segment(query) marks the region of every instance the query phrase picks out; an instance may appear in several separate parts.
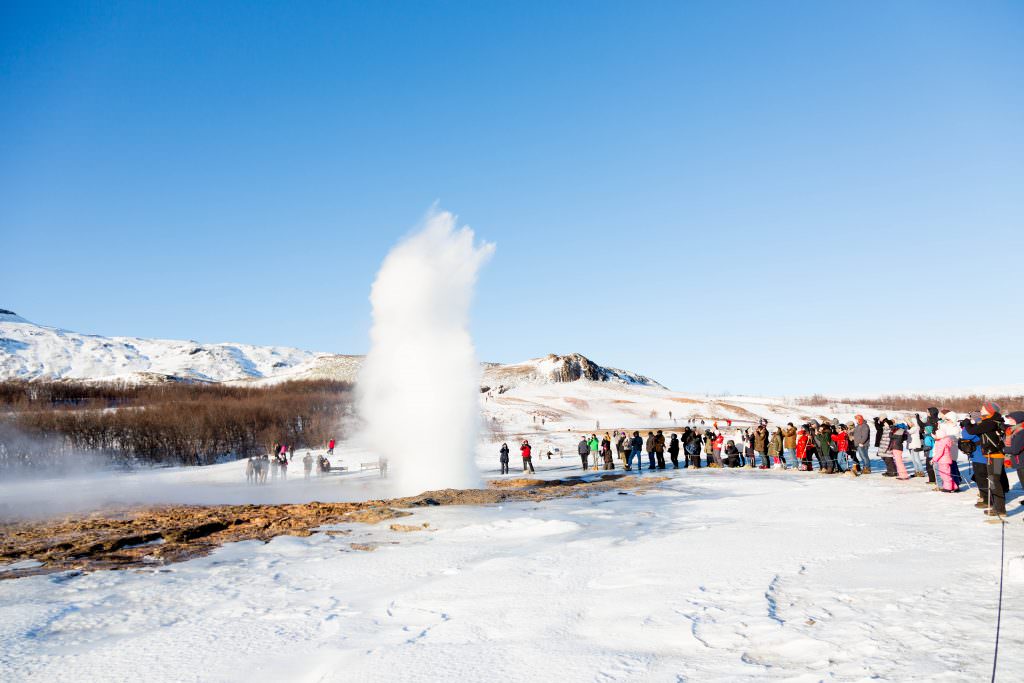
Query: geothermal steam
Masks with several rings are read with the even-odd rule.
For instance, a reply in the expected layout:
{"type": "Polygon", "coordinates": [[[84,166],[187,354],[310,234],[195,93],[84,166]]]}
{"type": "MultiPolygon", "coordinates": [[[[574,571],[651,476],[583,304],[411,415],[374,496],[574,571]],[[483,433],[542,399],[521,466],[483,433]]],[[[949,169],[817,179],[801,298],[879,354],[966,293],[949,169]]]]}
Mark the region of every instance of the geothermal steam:
{"type": "Polygon", "coordinates": [[[474,461],[480,418],[479,403],[480,368],[468,329],[468,314],[478,270],[495,250],[493,244],[474,245],[474,233],[467,226],[456,230],[455,217],[447,212],[430,214],[419,231],[404,239],[386,256],[370,292],[373,314],[370,350],[363,365],[358,384],[358,410],[366,425],[361,436],[370,450],[389,461],[389,474],[400,496],[446,487],[467,488],[480,485],[480,476],[474,461]]]}

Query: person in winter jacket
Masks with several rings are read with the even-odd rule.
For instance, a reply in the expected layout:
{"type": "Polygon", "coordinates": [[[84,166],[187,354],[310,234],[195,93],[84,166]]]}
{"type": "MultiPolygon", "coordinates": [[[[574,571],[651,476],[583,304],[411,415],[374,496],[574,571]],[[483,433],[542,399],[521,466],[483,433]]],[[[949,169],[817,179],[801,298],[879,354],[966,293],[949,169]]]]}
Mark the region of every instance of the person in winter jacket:
{"type": "Polygon", "coordinates": [[[534,450],[532,450],[527,440],[523,438],[522,443],[519,447],[519,453],[522,454],[522,471],[525,473],[527,466],[531,474],[538,472],[534,468],[534,450]]]}
{"type": "Polygon", "coordinates": [[[907,425],[901,422],[895,425],[891,432],[890,441],[890,452],[900,480],[907,480],[910,478],[903,459],[903,453],[909,438],[909,429],[907,425]]]}
{"type": "Polygon", "coordinates": [[[334,438],[331,438],[328,443],[327,454],[329,455],[333,455],[333,452],[335,447],[335,443],[336,443],[334,438]]]}
{"type": "Polygon", "coordinates": [[[806,457],[809,467],[809,471],[813,471],[815,458],[817,458],[820,466],[820,458],[818,458],[818,450],[816,444],[816,440],[817,432],[820,427],[817,421],[812,421],[804,426],[807,432],[808,438],[806,448],[806,457]]]}
{"type": "Polygon", "coordinates": [[[591,450],[589,440],[584,436],[578,444],[578,454],[581,458],[582,468],[585,472],[588,468],[588,462],[591,450]]]}
{"type": "Polygon", "coordinates": [[[798,469],[801,471],[811,471],[812,467],[807,458],[808,435],[806,430],[801,428],[798,432],[796,444],[796,456],[798,463],[798,469]]]}
{"type": "Polygon", "coordinates": [[[654,470],[657,466],[655,447],[655,436],[653,432],[649,432],[645,444],[648,457],[648,470],[654,470]]]}
{"type": "Polygon", "coordinates": [[[634,431],[633,435],[630,441],[630,454],[626,469],[630,469],[634,458],[636,461],[636,469],[638,473],[641,471],[642,463],[642,457],[644,442],[638,431],[634,431]]]}
{"type": "Polygon", "coordinates": [[[926,475],[923,454],[923,437],[922,430],[913,427],[913,422],[909,417],[904,423],[908,425],[907,432],[906,454],[912,459],[913,472],[908,476],[913,477],[922,477],[926,475]]]}
{"type": "Polygon", "coordinates": [[[831,437],[835,451],[836,469],[841,472],[844,471],[844,462],[846,469],[851,469],[847,460],[847,455],[849,447],[848,437],[845,425],[840,424],[839,427],[831,437]]]}
{"type": "Polygon", "coordinates": [[[755,457],[760,458],[761,463],[760,466],[761,469],[768,469],[769,463],[767,454],[768,444],[770,438],[768,430],[764,424],[759,424],[754,432],[753,441],[755,457]]]}
{"type": "Polygon", "coordinates": [[[500,450],[500,456],[501,474],[509,474],[509,454],[510,450],[507,443],[503,443],[500,450]]]}
{"type": "Polygon", "coordinates": [[[783,430],[783,447],[782,460],[784,467],[789,463],[795,462],[796,456],[797,429],[791,421],[783,430]]]}
{"type": "Polygon", "coordinates": [[[958,415],[953,412],[947,412],[939,422],[939,427],[937,433],[933,434],[931,424],[925,424],[925,440],[932,440],[932,459],[933,467],[937,470],[939,489],[946,492],[954,492],[959,489],[952,476],[951,465],[955,457],[961,430],[958,424],[958,415]]]}
{"type": "Polygon", "coordinates": [[[856,456],[864,473],[871,473],[871,467],[869,455],[869,448],[871,435],[871,431],[863,416],[859,414],[855,416],[855,425],[853,435],[853,443],[856,450],[856,456]]]}
{"type": "Polygon", "coordinates": [[[603,470],[614,470],[614,467],[611,444],[611,436],[606,432],[600,444],[600,454],[603,459],[603,470]]]}
{"type": "Polygon", "coordinates": [[[1004,455],[1005,441],[1005,425],[997,404],[987,402],[982,405],[981,412],[982,419],[975,424],[968,420],[961,421],[961,426],[967,433],[980,437],[982,450],[986,458],[988,467],[988,508],[984,511],[987,516],[1005,515],[1005,495],[1008,488],[1008,482],[1005,471],[1004,455]]]}
{"type": "MultiPolygon", "coordinates": [[[[1016,471],[1021,488],[1024,489],[1024,411],[1015,411],[1008,414],[1005,420],[1008,430],[1004,452],[1005,456],[1011,461],[1011,465],[1016,471]]],[[[1024,496],[1020,500],[1020,504],[1024,506],[1024,496]]]]}
{"type": "Polygon", "coordinates": [[[783,446],[783,433],[781,428],[777,428],[772,434],[768,446],[768,454],[773,467],[783,469],[784,467],[781,461],[783,446]]]}
{"type": "Polygon", "coordinates": [[[720,468],[724,467],[723,452],[725,439],[724,438],[724,433],[718,432],[715,434],[714,441],[713,452],[715,460],[715,467],[720,468]]]}
{"type": "Polygon", "coordinates": [[[662,430],[658,430],[658,431],[654,438],[654,446],[657,465],[658,469],[664,470],[666,466],[664,455],[666,444],[662,430]]]}
{"type": "Polygon", "coordinates": [[[592,434],[588,442],[590,459],[593,468],[597,469],[598,467],[600,447],[600,442],[595,434],[592,434]]]}
{"type": "Polygon", "coordinates": [[[684,447],[690,466],[699,469],[701,466],[701,460],[702,440],[699,434],[694,430],[687,439],[684,447]]]}
{"type": "Polygon", "coordinates": [[[828,424],[823,424],[817,431],[815,435],[815,444],[817,448],[820,472],[831,474],[836,472],[835,462],[832,456],[832,441],[831,426],[828,424]]]}
{"type": "Polygon", "coordinates": [[[671,436],[667,449],[674,469],[679,469],[679,462],[680,442],[676,434],[674,432],[671,436]]]}
{"type": "Polygon", "coordinates": [[[733,440],[728,440],[724,450],[724,455],[726,466],[730,468],[734,468],[739,467],[739,462],[740,454],[733,440]]]}
{"type": "Polygon", "coordinates": [[[854,445],[854,432],[855,426],[852,422],[844,426],[847,444],[846,459],[846,464],[850,472],[856,476],[860,476],[862,472],[860,461],[856,454],[856,449],[854,445]]]}
{"type": "Polygon", "coordinates": [[[882,476],[891,477],[899,476],[891,452],[891,439],[893,424],[883,414],[880,421],[876,420],[876,424],[878,431],[876,438],[878,445],[878,452],[886,467],[886,471],[882,476]]]}
{"type": "MultiPolygon", "coordinates": [[[[939,409],[936,407],[929,407],[927,420],[922,421],[919,415],[915,413],[915,420],[918,426],[922,440],[924,439],[925,427],[931,426],[933,436],[938,432],[939,424],[939,409]]],[[[925,463],[926,471],[930,483],[935,483],[935,473],[931,463],[933,454],[931,449],[925,447],[923,452],[925,463]]],[[[953,461],[955,467],[957,450],[955,448],[952,453],[953,461]]]]}

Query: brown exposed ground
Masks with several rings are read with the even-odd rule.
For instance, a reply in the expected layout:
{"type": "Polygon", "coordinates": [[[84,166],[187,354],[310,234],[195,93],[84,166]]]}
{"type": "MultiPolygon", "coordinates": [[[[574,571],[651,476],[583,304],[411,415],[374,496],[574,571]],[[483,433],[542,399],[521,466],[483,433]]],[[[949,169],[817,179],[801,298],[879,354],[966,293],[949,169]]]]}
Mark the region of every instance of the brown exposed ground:
{"type": "MultiPolygon", "coordinates": [[[[666,479],[662,476],[628,477],[622,474],[608,474],[595,478],[570,477],[553,481],[523,478],[493,481],[484,489],[449,489],[430,491],[411,497],[350,503],[317,503],[273,505],[176,506],[103,510],[86,516],[0,522],[0,565],[32,559],[42,563],[39,567],[0,572],[0,579],[67,570],[117,569],[168,564],[207,554],[224,543],[247,540],[267,541],[278,535],[309,536],[320,526],[353,523],[373,524],[411,515],[410,508],[440,505],[478,505],[517,501],[538,501],[569,496],[588,495],[618,489],[643,489],[666,479]]],[[[422,530],[427,526],[392,523],[391,530],[409,532],[422,530]]],[[[352,543],[354,550],[374,550],[377,544],[352,543]]],[[[326,533],[345,536],[347,530],[333,530],[326,533]]]]}

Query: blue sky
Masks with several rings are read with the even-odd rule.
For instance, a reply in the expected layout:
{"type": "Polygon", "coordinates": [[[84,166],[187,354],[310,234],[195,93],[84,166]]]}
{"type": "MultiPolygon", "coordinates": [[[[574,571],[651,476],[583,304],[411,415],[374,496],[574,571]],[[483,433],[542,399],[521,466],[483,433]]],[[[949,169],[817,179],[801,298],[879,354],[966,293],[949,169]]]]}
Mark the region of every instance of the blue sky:
{"type": "Polygon", "coordinates": [[[1024,241],[1024,4],[1017,2],[557,2],[219,3],[2,3],[0,11],[0,304],[37,322],[93,333],[291,345],[325,351],[365,353],[370,316],[368,288],[387,249],[414,226],[436,200],[498,248],[480,281],[472,326],[481,358],[507,362],[554,352],[579,351],[600,362],[647,373],[678,390],[775,393],[856,392],[1024,382],[1020,260],[1024,241]]]}

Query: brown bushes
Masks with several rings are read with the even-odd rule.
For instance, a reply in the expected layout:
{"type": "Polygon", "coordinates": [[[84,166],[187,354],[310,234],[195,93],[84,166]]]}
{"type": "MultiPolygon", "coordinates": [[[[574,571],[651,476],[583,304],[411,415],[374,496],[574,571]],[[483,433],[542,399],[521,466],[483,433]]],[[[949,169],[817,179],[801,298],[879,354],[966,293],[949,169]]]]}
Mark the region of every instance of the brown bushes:
{"type": "Polygon", "coordinates": [[[1000,406],[1004,414],[1016,410],[1024,410],[1024,396],[987,396],[983,395],[947,396],[931,396],[922,394],[912,395],[886,395],[875,398],[859,399],[835,399],[817,394],[799,399],[795,402],[804,405],[827,405],[839,402],[846,404],[860,405],[883,410],[914,412],[924,412],[930,407],[946,408],[961,413],[977,411],[983,402],[995,402],[1000,406]]]}
{"type": "Polygon", "coordinates": [[[0,383],[0,404],[5,404],[9,414],[0,423],[0,469],[54,467],[68,467],[73,459],[98,455],[113,464],[203,464],[265,452],[274,441],[301,448],[320,446],[338,434],[341,421],[351,405],[351,385],[340,381],[287,382],[269,387],[236,387],[206,384],[116,385],[85,385],[70,383],[0,383]]]}

